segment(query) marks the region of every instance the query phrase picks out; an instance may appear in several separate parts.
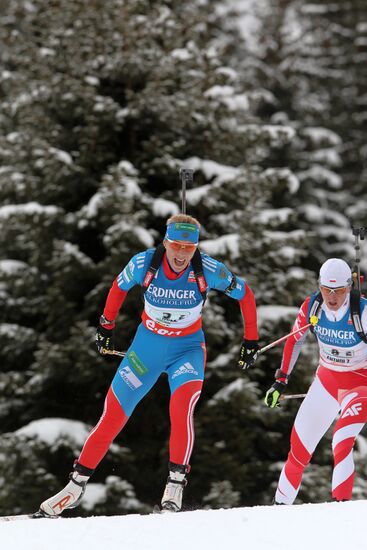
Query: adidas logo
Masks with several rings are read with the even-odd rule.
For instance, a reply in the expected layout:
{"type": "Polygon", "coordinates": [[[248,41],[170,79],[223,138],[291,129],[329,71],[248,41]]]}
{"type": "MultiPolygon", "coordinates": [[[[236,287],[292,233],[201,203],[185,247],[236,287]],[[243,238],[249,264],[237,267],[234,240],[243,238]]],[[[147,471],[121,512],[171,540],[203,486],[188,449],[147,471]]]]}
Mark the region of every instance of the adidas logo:
{"type": "Polygon", "coordinates": [[[172,378],[176,378],[178,376],[186,374],[193,374],[198,375],[198,373],[194,368],[189,362],[186,362],[176,370],[172,376],[172,378]]]}

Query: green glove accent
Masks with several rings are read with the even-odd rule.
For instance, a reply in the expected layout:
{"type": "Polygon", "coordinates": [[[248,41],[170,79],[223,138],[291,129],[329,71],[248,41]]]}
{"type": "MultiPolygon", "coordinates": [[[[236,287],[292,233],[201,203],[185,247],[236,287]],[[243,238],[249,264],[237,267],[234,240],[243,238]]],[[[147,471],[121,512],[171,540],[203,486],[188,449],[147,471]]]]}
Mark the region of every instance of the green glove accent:
{"type": "Polygon", "coordinates": [[[266,393],[264,401],[267,406],[271,408],[278,407],[280,406],[279,399],[280,395],[281,395],[278,391],[274,391],[270,388],[266,393]]]}
{"type": "Polygon", "coordinates": [[[269,408],[273,408],[281,406],[280,405],[279,399],[286,387],[285,383],[280,381],[276,381],[266,393],[264,400],[264,402],[269,408]]]}

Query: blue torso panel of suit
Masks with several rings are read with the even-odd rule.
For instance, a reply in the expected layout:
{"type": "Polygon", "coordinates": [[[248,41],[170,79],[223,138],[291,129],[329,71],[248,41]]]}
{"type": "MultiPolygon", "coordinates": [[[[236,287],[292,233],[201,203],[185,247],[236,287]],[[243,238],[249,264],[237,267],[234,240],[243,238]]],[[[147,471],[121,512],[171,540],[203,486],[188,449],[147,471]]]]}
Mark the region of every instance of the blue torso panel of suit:
{"type": "MultiPolygon", "coordinates": [[[[164,326],[184,329],[200,319],[203,299],[196,282],[192,265],[190,264],[183,274],[176,279],[170,279],[166,276],[162,264],[144,295],[145,301],[145,312],[150,318],[164,326]]],[[[127,291],[137,284],[141,285],[152,260],[154,250],[150,249],[134,256],[118,277],[118,284],[121,289],[127,291]]],[[[209,290],[212,288],[224,292],[232,282],[232,274],[225,265],[205,254],[202,254],[203,271],[209,290]]],[[[237,277],[237,285],[228,295],[237,300],[242,299],[245,293],[245,284],[243,280],[237,277]]]]}
{"type": "MultiPolygon", "coordinates": [[[[329,320],[323,308],[319,309],[319,320],[317,324],[313,329],[318,341],[320,352],[320,364],[332,370],[341,371],[350,370],[354,370],[367,367],[367,346],[361,339],[355,329],[352,321],[350,307],[348,307],[343,317],[338,321],[329,320]]],[[[362,298],[360,303],[361,313],[362,314],[367,304],[367,300],[362,298]]],[[[316,294],[311,297],[309,309],[310,310],[316,294]]]]}
{"type": "MultiPolygon", "coordinates": [[[[134,339],[117,371],[112,383],[112,389],[126,414],[130,415],[137,404],[152,387],[163,372],[167,373],[171,394],[183,384],[192,381],[203,380],[206,354],[204,334],[201,328],[193,333],[186,335],[185,330],[195,323],[200,322],[203,299],[196,282],[191,263],[181,276],[172,280],[166,276],[162,265],[145,293],[145,312],[148,317],[168,329],[154,333],[149,325],[140,324],[134,339]],[[165,337],[169,330],[182,331],[182,335],[178,337],[165,337]]],[[[134,256],[118,276],[118,285],[122,290],[127,291],[137,284],[142,285],[146,273],[150,265],[154,252],[153,248],[134,256]]],[[[232,274],[225,265],[205,254],[202,254],[203,271],[208,287],[225,292],[232,280],[232,274]]],[[[239,277],[235,287],[228,295],[238,301],[245,295],[245,282],[239,277]]]]}

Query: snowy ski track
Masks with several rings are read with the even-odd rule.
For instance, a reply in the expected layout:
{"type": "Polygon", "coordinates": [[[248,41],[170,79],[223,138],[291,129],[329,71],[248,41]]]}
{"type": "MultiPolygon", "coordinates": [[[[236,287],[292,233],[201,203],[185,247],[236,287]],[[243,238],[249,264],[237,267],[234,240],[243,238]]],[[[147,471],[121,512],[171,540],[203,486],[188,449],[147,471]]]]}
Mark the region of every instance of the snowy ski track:
{"type": "Polygon", "coordinates": [[[4,522],[0,522],[0,541],[2,550],[115,550],[269,550],[308,550],[318,548],[329,548],[340,549],[348,547],[354,550],[363,550],[367,547],[365,527],[365,520],[367,513],[367,501],[355,501],[343,503],[310,504],[289,506],[263,506],[222,510],[184,512],[177,514],[160,514],[81,518],[50,520],[46,519],[4,522]]]}

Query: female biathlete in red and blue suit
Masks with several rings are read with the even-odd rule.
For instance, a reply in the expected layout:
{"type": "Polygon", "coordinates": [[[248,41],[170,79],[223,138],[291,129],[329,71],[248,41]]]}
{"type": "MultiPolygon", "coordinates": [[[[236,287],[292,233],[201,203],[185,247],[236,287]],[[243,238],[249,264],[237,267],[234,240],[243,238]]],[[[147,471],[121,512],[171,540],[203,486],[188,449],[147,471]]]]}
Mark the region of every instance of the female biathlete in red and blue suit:
{"type": "Polygon", "coordinates": [[[258,335],[254,295],[244,280],[233,275],[225,265],[205,254],[200,253],[203,276],[199,277],[193,263],[193,258],[198,245],[200,224],[196,219],[185,215],[178,215],[168,219],[164,245],[164,253],[160,264],[155,273],[150,270],[154,254],[153,248],[135,255],[115,280],[110,290],[96,336],[97,346],[100,352],[113,349],[113,331],[118,313],[129,290],[136,285],[145,286],[143,318],[132,343],[118,369],[107,394],[103,413],[98,423],[89,435],[71,474],[71,480],[61,492],[42,503],[41,511],[48,515],[59,515],[66,508],[74,507],[79,503],[87,481],[108,450],[111,443],[124,426],[136,406],[149,391],[163,372],[167,374],[171,394],[170,403],[170,414],[171,428],[169,450],[170,457],[169,476],[162,500],[162,509],[176,511],[181,509],[183,492],[194,442],[193,413],[201,392],[204,376],[206,353],[204,334],[202,330],[202,310],[206,288],[222,291],[239,302],[244,321],[244,340],[241,347],[239,364],[245,368],[253,364],[256,357],[258,335]]]}

